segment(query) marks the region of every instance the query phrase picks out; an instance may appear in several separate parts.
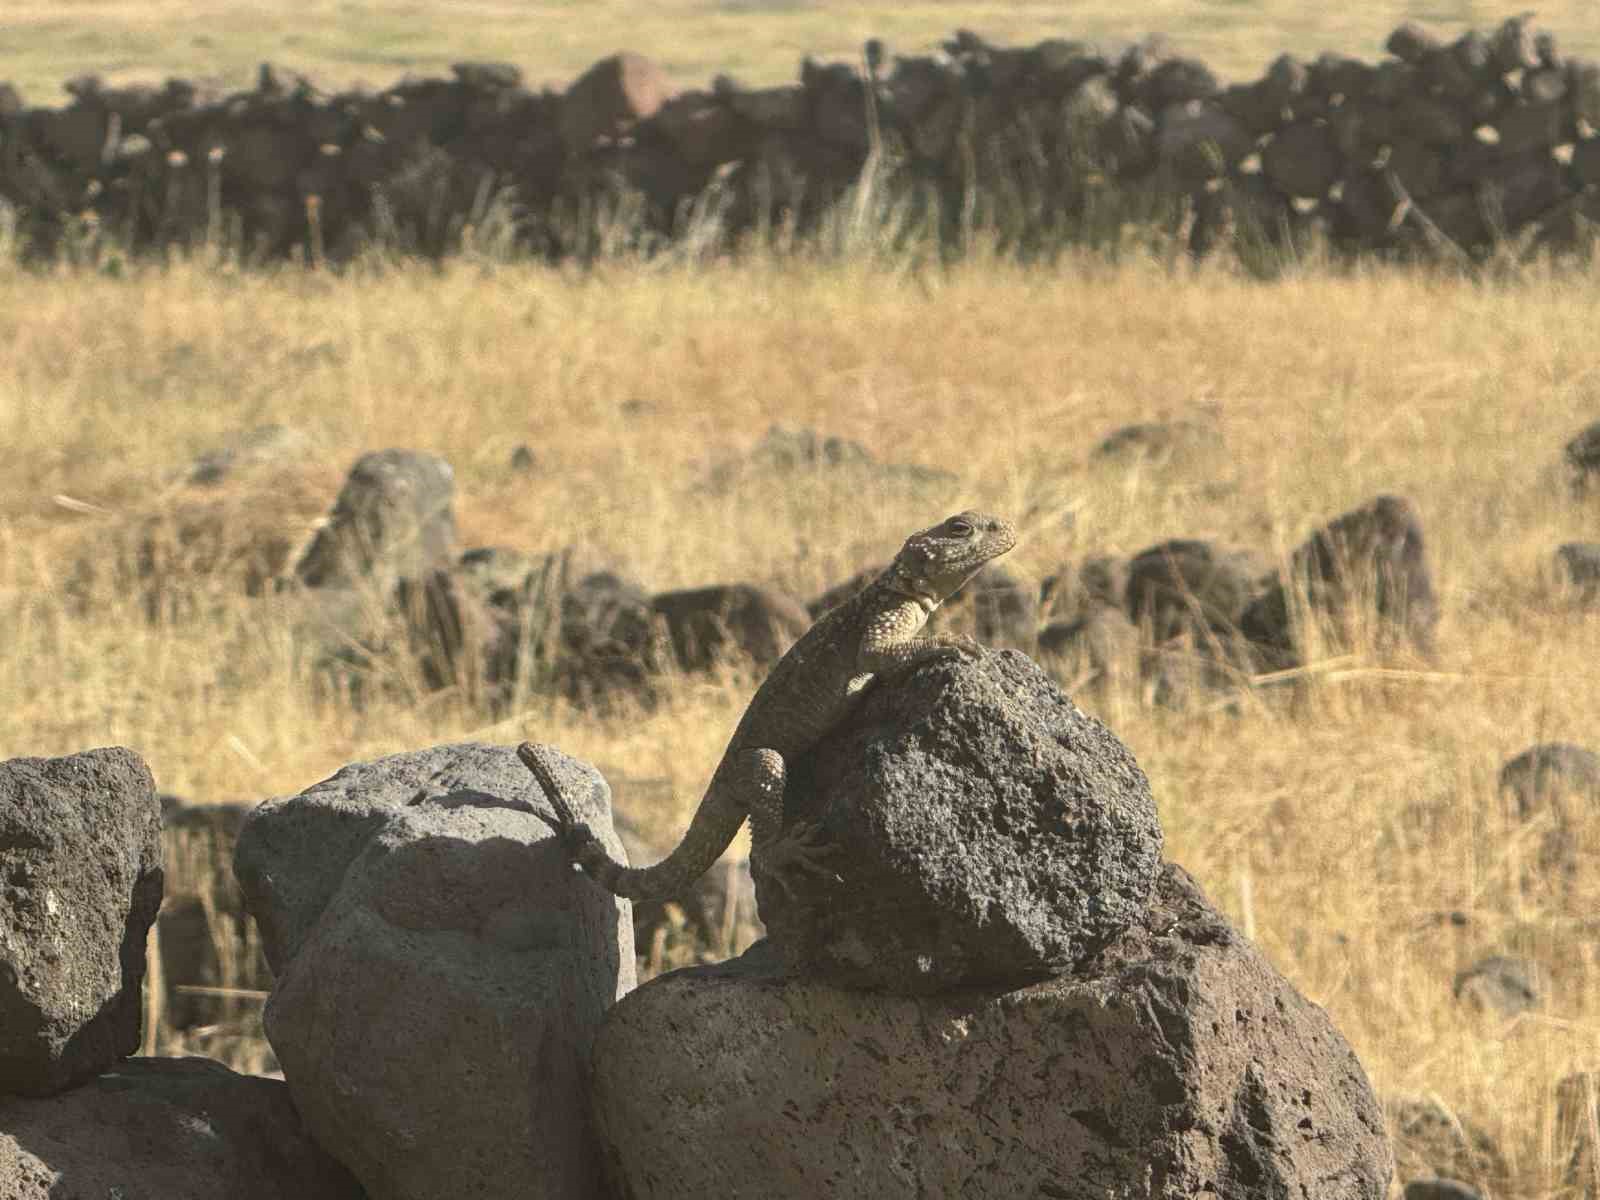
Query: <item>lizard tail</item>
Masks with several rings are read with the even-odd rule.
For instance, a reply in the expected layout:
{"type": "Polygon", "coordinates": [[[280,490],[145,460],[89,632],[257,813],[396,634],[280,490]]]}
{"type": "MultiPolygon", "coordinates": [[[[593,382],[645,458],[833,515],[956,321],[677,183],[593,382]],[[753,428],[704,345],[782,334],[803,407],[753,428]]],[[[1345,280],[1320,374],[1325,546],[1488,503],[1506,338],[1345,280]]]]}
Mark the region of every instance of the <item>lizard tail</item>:
{"type": "Polygon", "coordinates": [[[641,868],[630,867],[614,859],[588,826],[576,818],[575,810],[554,774],[552,766],[542,746],[525,742],[517,747],[518,757],[532,773],[557,814],[554,822],[536,811],[535,815],[556,830],[568,853],[590,877],[611,893],[633,900],[666,899],[682,895],[719,858],[743,824],[744,814],[708,800],[702,803],[679,846],[660,862],[641,868]]]}

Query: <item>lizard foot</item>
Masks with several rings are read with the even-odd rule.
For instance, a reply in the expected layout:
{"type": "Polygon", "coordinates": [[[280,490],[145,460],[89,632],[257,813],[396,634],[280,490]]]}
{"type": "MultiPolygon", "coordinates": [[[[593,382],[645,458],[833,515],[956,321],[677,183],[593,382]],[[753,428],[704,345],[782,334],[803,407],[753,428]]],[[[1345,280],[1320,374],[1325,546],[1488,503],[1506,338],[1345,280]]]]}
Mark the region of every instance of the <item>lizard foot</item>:
{"type": "Polygon", "coordinates": [[[761,855],[763,873],[769,875],[782,888],[789,899],[795,900],[794,879],[798,875],[825,876],[834,874],[828,861],[837,857],[842,848],[826,841],[821,822],[803,822],[794,826],[761,855]]]}

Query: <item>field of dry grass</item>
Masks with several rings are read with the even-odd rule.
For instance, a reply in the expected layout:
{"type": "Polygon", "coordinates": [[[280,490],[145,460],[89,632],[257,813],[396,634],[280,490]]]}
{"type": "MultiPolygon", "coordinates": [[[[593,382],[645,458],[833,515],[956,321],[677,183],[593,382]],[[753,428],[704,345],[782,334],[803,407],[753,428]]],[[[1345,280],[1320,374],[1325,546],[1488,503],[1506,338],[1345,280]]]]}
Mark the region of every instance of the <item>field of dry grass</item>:
{"type": "Polygon", "coordinates": [[[546,739],[630,774],[671,779],[679,806],[646,817],[669,830],[691,809],[747,694],[748,678],[685,684],[658,712],[604,720],[540,701],[497,722],[446,697],[388,697],[360,711],[312,700],[280,612],[204,574],[171,582],[212,601],[179,622],[153,625],[108,565],[143,516],[220,502],[242,527],[302,539],[362,450],[398,445],[440,453],[456,465],[463,542],[544,550],[579,541],[606,548],[652,588],[749,579],[807,595],[888,553],[906,531],[967,503],[1019,516],[1026,529],[1013,566],[1034,579],[1096,551],[1131,552],[1166,536],[1206,536],[1280,553],[1318,523],[1382,490],[1410,495],[1422,510],[1445,610],[1436,662],[1341,659],[1296,685],[1255,689],[1236,712],[1156,710],[1132,692],[1085,700],[1131,745],[1152,778],[1174,859],[1187,865],[1300,988],[1330,1009],[1384,1093],[1430,1093],[1498,1137],[1529,1197],[1549,1193],[1554,1081],[1600,1059],[1599,813],[1579,826],[1584,869],[1570,884],[1538,879],[1539,830],[1515,827],[1494,791],[1500,762],[1536,740],[1600,744],[1600,618],[1566,608],[1539,578],[1554,544],[1600,532],[1600,509],[1575,505],[1555,484],[1560,443],[1600,413],[1599,297],[1590,274],[1488,286],[1417,274],[1311,271],[1267,286],[1222,270],[1080,261],[1033,273],[981,261],[945,274],[778,260],[697,269],[608,266],[589,276],[522,266],[394,270],[344,278],[173,267],[120,278],[0,272],[0,757],[126,743],[148,758],[162,787],[197,801],[248,800],[298,790],[348,761],[461,737],[546,739]],[[820,483],[780,494],[705,488],[707,474],[778,420],[855,438],[886,458],[944,467],[960,482],[865,495],[820,483]],[[290,469],[202,496],[172,474],[226,432],[272,419],[304,429],[314,448],[290,469]],[[1535,956],[1553,978],[1546,1006],[1512,1021],[1471,1014],[1450,998],[1454,971],[1495,951],[1535,956]],[[1223,448],[1160,470],[1089,462],[1095,440],[1124,422],[1180,416],[1213,423],[1223,448]],[[526,442],[539,458],[532,477],[508,470],[510,450],[526,442]]]}
{"type": "MultiPolygon", "coordinates": [[[[543,739],[630,775],[671,780],[677,806],[639,816],[668,832],[691,810],[751,687],[747,675],[685,682],[656,711],[600,719],[548,700],[495,719],[447,694],[388,692],[360,710],[312,696],[285,612],[221,575],[179,570],[165,584],[203,603],[155,624],[115,568],[143,521],[216,505],[241,536],[304,541],[360,452],[397,445],[442,454],[456,467],[462,542],[541,551],[579,542],[602,548],[652,589],[746,579],[809,596],[890,552],[906,532],[968,503],[1018,517],[1025,531],[1011,566],[1034,580],[1096,552],[1131,553],[1165,537],[1197,536],[1282,554],[1316,525],[1383,490],[1411,496],[1422,513],[1444,612],[1435,661],[1352,656],[1321,662],[1300,680],[1250,689],[1235,708],[1156,709],[1133,690],[1080,698],[1128,742],[1153,780],[1169,848],[1297,986],[1330,1010],[1384,1095],[1431,1095],[1496,1138],[1526,1200],[1557,1196],[1553,1085],[1600,1059],[1600,812],[1576,825],[1580,872],[1557,881],[1537,870],[1542,828],[1515,825],[1494,788],[1499,764],[1533,742],[1562,739],[1600,748],[1600,614],[1576,612],[1542,578],[1558,542],[1600,539],[1600,506],[1574,504],[1557,484],[1560,444],[1600,414],[1600,296],[1593,271],[1484,284],[1421,273],[1306,268],[1265,286],[1227,268],[1081,259],[1030,272],[980,258],[949,272],[811,260],[604,266],[590,273],[478,262],[330,275],[206,266],[38,273],[0,264],[0,758],[125,743],[146,756],[162,789],[202,803],[293,793],[350,761],[454,739],[543,739]],[[709,474],[779,421],[855,438],[884,458],[954,471],[958,481],[868,494],[818,481],[781,493],[704,487],[709,474]],[[229,433],[269,421],[303,429],[311,447],[290,466],[203,492],[180,482],[183,465],[229,433]],[[1493,952],[1536,958],[1552,979],[1544,1006],[1510,1021],[1469,1011],[1450,997],[1455,971],[1493,952]],[[1129,422],[1176,417],[1214,425],[1221,447],[1156,469],[1090,461],[1096,440],[1129,422]],[[538,457],[531,476],[507,466],[522,443],[538,457]]],[[[1452,29],[1498,21],[1510,10],[1463,1],[1308,8],[1291,0],[1113,5],[780,2],[336,4],[260,7],[219,0],[18,0],[0,26],[1,71],[39,101],[66,75],[96,69],[114,79],[183,73],[243,84],[256,60],[273,58],[339,85],[481,56],[522,62],[532,80],[566,78],[621,43],[656,55],[686,84],[727,68],[753,83],[788,78],[801,54],[845,55],[874,33],[911,53],[962,24],[1002,40],[1167,31],[1227,75],[1248,75],[1282,49],[1373,53],[1404,15],[1452,29]]],[[[1576,0],[1556,0],[1539,16],[1571,49],[1600,54],[1600,27],[1576,0]]]]}
{"type": "MultiPolygon", "coordinates": [[[[310,0],[262,4],[236,0],[8,0],[0,26],[0,79],[11,78],[35,104],[64,100],[58,85],[75,74],[94,71],[113,81],[158,80],[172,73],[246,87],[262,59],[305,71],[327,86],[385,85],[407,71],[439,75],[464,58],[497,59],[521,64],[530,82],[562,85],[598,58],[624,48],[649,54],[683,85],[701,85],[725,71],[752,85],[792,80],[802,55],[854,59],[867,37],[881,37],[899,54],[929,53],[958,27],[970,28],[1004,45],[1060,36],[1125,41],[1158,30],[1232,80],[1252,77],[1284,50],[1310,57],[1329,49],[1375,59],[1390,29],[1401,19],[1416,19],[1447,33],[1491,25],[1522,10],[1519,6],[1464,0],[1371,0],[1357,5],[1308,5],[1296,0],[1138,0],[1077,0],[1069,5],[1031,0],[654,0],[310,0]]],[[[1600,26],[1585,0],[1551,0],[1537,8],[1541,26],[1555,32],[1568,52],[1600,55],[1600,26]]]]}

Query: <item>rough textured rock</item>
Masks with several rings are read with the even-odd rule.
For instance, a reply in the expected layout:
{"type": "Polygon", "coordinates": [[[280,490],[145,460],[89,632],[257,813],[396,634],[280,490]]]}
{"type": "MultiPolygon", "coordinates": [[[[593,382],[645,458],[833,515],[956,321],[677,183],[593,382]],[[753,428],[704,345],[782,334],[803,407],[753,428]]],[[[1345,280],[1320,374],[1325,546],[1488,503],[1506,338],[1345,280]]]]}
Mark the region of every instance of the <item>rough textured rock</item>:
{"type": "Polygon", "coordinates": [[[1221,447],[1221,436],[1213,426],[1192,420],[1167,421],[1140,423],[1119,427],[1101,440],[1091,454],[1095,459],[1132,460],[1158,465],[1165,465],[1190,453],[1221,447]]]}
{"type": "Polygon", "coordinates": [[[1515,802],[1519,818],[1526,820],[1542,810],[1553,807],[1559,809],[1568,797],[1600,803],[1600,754],[1572,743],[1552,742],[1533,746],[1507,761],[1499,773],[1499,788],[1515,802]]]}
{"type": "Polygon", "coordinates": [[[1565,446],[1564,455],[1569,472],[1573,491],[1580,496],[1587,494],[1591,489],[1600,488],[1600,421],[1596,421],[1577,433],[1565,446]]]}
{"type": "Polygon", "coordinates": [[[1125,608],[1135,624],[1148,625],[1153,640],[1161,643],[1191,631],[1202,637],[1208,632],[1232,633],[1245,610],[1259,592],[1266,565],[1250,552],[1223,549],[1205,541],[1178,538],[1146,549],[1129,560],[1125,608]]]}
{"type": "MultiPolygon", "coordinates": [[[[474,1195],[592,1197],[600,1195],[594,1146],[581,1101],[589,1046],[605,1010],[634,984],[634,960],[627,906],[576,875],[528,805],[545,803],[511,749],[468,742],[352,765],[296,797],[264,803],[246,824],[239,839],[235,868],[277,976],[264,1023],[301,1113],[320,1143],[349,1166],[374,1198],[474,1195]]],[[[559,757],[574,792],[591,792],[587,812],[604,814],[610,795],[594,771],[559,757]]],[[[605,815],[594,823],[614,854],[621,851],[605,815]]]]}
{"type": "Polygon", "coordinates": [[[916,464],[882,462],[863,443],[836,435],[826,435],[809,428],[775,424],[742,456],[716,465],[709,480],[714,490],[727,489],[742,481],[756,481],[770,488],[774,476],[789,478],[809,475],[819,479],[832,479],[844,484],[855,483],[889,486],[945,483],[957,478],[949,472],[916,464]]]}
{"type": "Polygon", "coordinates": [[[245,471],[281,463],[305,453],[310,447],[310,438],[301,430],[280,424],[267,424],[231,435],[219,445],[198,455],[185,473],[186,482],[199,485],[216,485],[245,471]]]}
{"type": "Polygon", "coordinates": [[[1506,1161],[1491,1137],[1471,1120],[1444,1108],[1436,1099],[1404,1098],[1386,1102],[1385,1107],[1395,1159],[1395,1175],[1401,1182],[1442,1178],[1465,1182],[1490,1194],[1503,1194],[1511,1179],[1506,1161]]]}
{"type": "Polygon", "coordinates": [[[434,455],[393,449],[363,455],[352,469],[326,521],[295,567],[295,575],[308,587],[355,587],[370,580],[381,596],[400,578],[423,579],[432,571],[448,567],[454,555],[456,534],[453,510],[454,477],[449,464],[434,455]]]}
{"type": "Polygon", "coordinates": [[[617,138],[629,132],[642,120],[653,116],[675,91],[662,68],[655,61],[635,53],[625,51],[600,60],[568,87],[561,110],[559,125],[561,139],[570,154],[581,154],[591,149],[603,138],[617,138]]]}
{"type": "Polygon", "coordinates": [[[308,1200],[363,1200],[363,1193],[347,1170],[320,1148],[306,1132],[282,1081],[238,1075],[213,1060],[133,1058],[61,1096],[35,1100],[0,1098],[0,1194],[8,1200],[171,1200],[278,1200],[291,1196],[308,1200]]]}
{"type": "Polygon", "coordinates": [[[918,998],[855,993],[784,975],[767,942],[728,964],[672,972],[640,988],[613,1009],[595,1047],[595,1106],[619,1194],[654,1197],[943,1196],[1093,1200],[1119,1196],[1381,1200],[1391,1173],[1381,1114],[1356,1057],[1320,1008],[1304,1000],[1219,916],[1180,867],[1161,872],[1149,909],[1072,976],[1010,992],[974,991],[918,998]]]}
{"type": "Polygon", "coordinates": [[[1455,999],[1475,1010],[1507,1018],[1541,1006],[1546,988],[1542,972],[1536,964],[1524,960],[1500,956],[1492,956],[1476,963],[1457,974],[1452,988],[1455,999]]]}
{"type": "Polygon", "coordinates": [[[1364,628],[1374,643],[1382,647],[1402,638],[1423,653],[1431,652],[1439,610],[1419,515],[1409,499],[1382,494],[1365,505],[1344,514],[1314,534],[1291,555],[1287,579],[1279,578],[1251,603],[1238,620],[1241,633],[1280,662],[1292,661],[1296,648],[1291,589],[1300,594],[1325,623],[1324,634],[1336,642],[1347,642],[1364,628]]]}
{"type": "Polygon", "coordinates": [[[138,1048],[141,1030],[141,987],[146,968],[145,943],[162,899],[160,808],[149,768],[134,752],[116,746],[57,758],[18,758],[0,762],[0,1037],[0,1093],[46,1095],[93,1076],[138,1048]]]}
{"type": "Polygon", "coordinates": [[[1018,984],[1058,973],[1083,960],[1139,915],[1159,868],[1161,835],[1147,779],[1126,747],[1102,723],[1082,713],[1031,660],[1010,650],[972,660],[935,662],[872,691],[850,721],[789,767],[785,822],[820,821],[839,850],[833,865],[843,880],[801,881],[792,900],[757,871],[757,898],[772,941],[796,971],[847,986],[920,994],[980,983],[1018,984]]]}
{"type": "Polygon", "coordinates": [[[1038,649],[1041,656],[1059,661],[1063,686],[1072,691],[1081,686],[1097,689],[1131,683],[1138,677],[1139,651],[1139,632],[1119,608],[1097,607],[1078,619],[1050,623],[1038,636],[1038,649]]]}
{"type": "Polygon", "coordinates": [[[1456,1181],[1444,1179],[1414,1180],[1405,1186],[1402,1200],[1483,1200],[1481,1194],[1471,1187],[1456,1181]]]}
{"type": "Polygon", "coordinates": [[[1573,589],[1578,599],[1585,604],[1600,599],[1600,543],[1571,542],[1559,547],[1556,554],[1557,572],[1559,578],[1573,589]]]}
{"type": "Polygon", "coordinates": [[[811,617],[797,600],[780,592],[747,584],[733,584],[658,593],[650,602],[651,611],[664,621],[678,667],[686,671],[704,671],[734,655],[759,665],[770,665],[783,655],[792,643],[812,625],[811,617]]]}

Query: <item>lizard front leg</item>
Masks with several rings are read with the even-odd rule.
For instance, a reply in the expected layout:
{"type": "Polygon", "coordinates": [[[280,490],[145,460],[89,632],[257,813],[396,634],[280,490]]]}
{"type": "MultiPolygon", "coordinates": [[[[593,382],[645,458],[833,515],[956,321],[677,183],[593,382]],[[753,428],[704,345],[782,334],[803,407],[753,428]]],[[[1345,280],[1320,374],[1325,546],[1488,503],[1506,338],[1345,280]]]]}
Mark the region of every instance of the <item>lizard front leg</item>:
{"type": "Polygon", "coordinates": [[[983,648],[976,640],[966,635],[921,633],[927,616],[913,606],[882,613],[868,624],[857,652],[857,665],[864,674],[885,675],[909,669],[933,658],[962,656],[975,658],[983,648]]]}
{"type": "Polygon", "coordinates": [[[797,872],[816,875],[828,873],[828,861],[838,853],[838,847],[825,843],[821,824],[817,822],[800,822],[786,832],[783,828],[786,767],[778,751],[763,748],[742,751],[737,760],[737,781],[740,792],[746,799],[752,830],[752,870],[772,877],[790,898],[794,898],[792,875],[797,872]]]}

